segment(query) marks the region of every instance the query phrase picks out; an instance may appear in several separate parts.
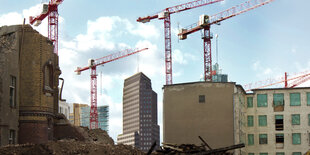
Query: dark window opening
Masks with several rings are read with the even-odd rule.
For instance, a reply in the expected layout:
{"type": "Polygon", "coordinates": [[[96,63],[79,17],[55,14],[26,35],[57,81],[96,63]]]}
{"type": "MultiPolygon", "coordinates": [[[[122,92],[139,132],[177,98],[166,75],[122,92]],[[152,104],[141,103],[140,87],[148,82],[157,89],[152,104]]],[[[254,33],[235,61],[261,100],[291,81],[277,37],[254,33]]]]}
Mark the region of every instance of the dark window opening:
{"type": "Polygon", "coordinates": [[[284,143],[284,134],[276,134],[276,143],[284,143]]]}
{"type": "Polygon", "coordinates": [[[205,95],[199,95],[199,103],[205,103],[205,95]]]}
{"type": "Polygon", "coordinates": [[[9,137],[9,144],[15,144],[15,130],[10,130],[9,137]]]}
{"type": "Polygon", "coordinates": [[[278,131],[283,131],[284,127],[283,115],[276,115],[275,118],[275,129],[278,131]]]}
{"type": "Polygon", "coordinates": [[[9,98],[10,102],[10,107],[14,108],[16,105],[16,88],[15,90],[16,86],[16,77],[12,76],[11,75],[10,90],[9,92],[10,94],[9,98]]]}
{"type": "Polygon", "coordinates": [[[259,144],[268,144],[268,141],[267,134],[259,134],[259,144]]]}

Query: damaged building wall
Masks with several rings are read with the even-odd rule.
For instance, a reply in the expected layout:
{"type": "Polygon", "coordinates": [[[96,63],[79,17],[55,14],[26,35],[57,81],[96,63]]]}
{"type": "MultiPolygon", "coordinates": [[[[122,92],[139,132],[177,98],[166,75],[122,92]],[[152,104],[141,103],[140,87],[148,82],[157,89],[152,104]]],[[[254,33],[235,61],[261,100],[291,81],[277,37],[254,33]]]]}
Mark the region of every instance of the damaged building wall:
{"type": "Polygon", "coordinates": [[[17,143],[18,130],[19,108],[19,81],[20,83],[19,74],[19,57],[18,44],[19,42],[17,34],[15,32],[17,31],[17,27],[2,27],[0,30],[0,146],[17,143]]]}
{"type": "MultiPolygon", "coordinates": [[[[17,76],[16,80],[18,85],[16,91],[17,97],[16,101],[18,101],[17,108],[19,112],[13,113],[17,116],[19,116],[19,121],[11,120],[14,122],[19,123],[18,136],[18,143],[43,143],[53,139],[53,130],[55,114],[58,112],[58,79],[61,72],[60,71],[58,61],[58,57],[55,53],[54,55],[52,42],[37,32],[29,25],[16,25],[14,26],[7,26],[1,27],[0,32],[3,34],[11,34],[15,37],[13,47],[16,50],[11,54],[6,54],[4,59],[13,59],[10,62],[6,61],[7,65],[14,66],[15,73],[7,73],[4,75],[6,80],[0,80],[3,83],[9,79],[9,74],[13,74],[17,76]]],[[[9,103],[1,102],[1,105],[9,103]]],[[[5,71],[10,69],[8,68],[4,68],[5,71]]],[[[7,86],[2,86],[6,89],[7,86]]],[[[7,97],[8,95],[3,94],[7,97]]]]}
{"type": "Polygon", "coordinates": [[[169,85],[164,86],[163,107],[163,142],[169,143],[182,144],[182,143],[200,145],[201,143],[198,137],[199,136],[205,139],[208,144],[213,148],[229,146],[234,144],[234,117],[233,96],[235,87],[235,83],[230,82],[226,83],[194,82],[196,83],[189,83],[169,85]]]}

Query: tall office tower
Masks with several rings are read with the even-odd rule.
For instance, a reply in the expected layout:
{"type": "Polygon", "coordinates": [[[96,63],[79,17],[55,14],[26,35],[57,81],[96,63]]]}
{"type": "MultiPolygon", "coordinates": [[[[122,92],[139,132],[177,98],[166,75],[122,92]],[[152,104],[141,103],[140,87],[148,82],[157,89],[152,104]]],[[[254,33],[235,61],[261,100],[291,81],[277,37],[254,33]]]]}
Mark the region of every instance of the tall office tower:
{"type": "Polygon", "coordinates": [[[156,145],[155,149],[159,147],[159,126],[157,123],[157,93],[152,90],[151,84],[151,80],[147,76],[140,72],[126,79],[125,79],[123,91],[123,134],[118,135],[117,142],[122,144],[131,145],[143,151],[148,151],[154,141],[156,141],[156,145]]]}

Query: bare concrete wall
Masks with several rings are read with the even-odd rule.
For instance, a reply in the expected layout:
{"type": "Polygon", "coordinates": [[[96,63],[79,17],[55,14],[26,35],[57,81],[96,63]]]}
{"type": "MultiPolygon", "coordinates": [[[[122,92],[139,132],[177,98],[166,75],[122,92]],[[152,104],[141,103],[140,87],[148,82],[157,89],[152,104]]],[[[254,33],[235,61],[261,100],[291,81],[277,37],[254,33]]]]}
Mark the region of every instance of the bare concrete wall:
{"type": "Polygon", "coordinates": [[[215,83],[197,82],[195,83],[189,83],[164,86],[163,107],[163,142],[180,144],[185,143],[192,143],[198,145],[202,144],[198,137],[198,136],[202,136],[211,147],[215,148],[227,146],[234,144],[233,98],[235,83],[215,83]],[[205,103],[199,103],[199,95],[205,95],[205,103]]]}

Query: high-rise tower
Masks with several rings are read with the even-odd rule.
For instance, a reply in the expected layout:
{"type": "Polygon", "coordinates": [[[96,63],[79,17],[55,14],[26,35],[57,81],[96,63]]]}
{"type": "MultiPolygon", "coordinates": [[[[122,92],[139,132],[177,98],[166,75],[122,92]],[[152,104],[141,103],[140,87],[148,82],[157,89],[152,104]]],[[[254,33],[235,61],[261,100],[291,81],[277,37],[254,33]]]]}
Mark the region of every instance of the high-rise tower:
{"type": "Polygon", "coordinates": [[[157,93],[152,90],[151,84],[151,80],[145,75],[141,72],[136,74],[126,79],[125,79],[123,91],[123,134],[120,134],[117,139],[117,142],[129,145],[131,145],[144,151],[148,151],[154,141],[156,141],[157,147],[159,146],[159,127],[157,123],[157,93]]]}

